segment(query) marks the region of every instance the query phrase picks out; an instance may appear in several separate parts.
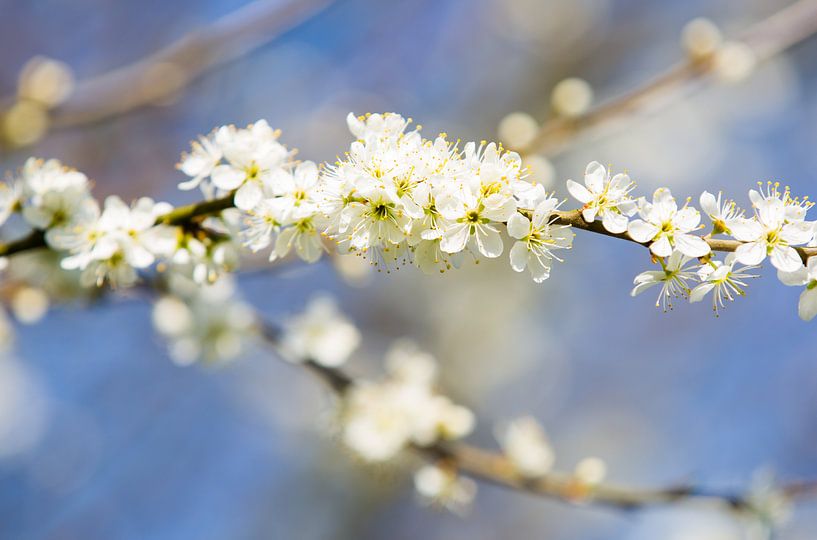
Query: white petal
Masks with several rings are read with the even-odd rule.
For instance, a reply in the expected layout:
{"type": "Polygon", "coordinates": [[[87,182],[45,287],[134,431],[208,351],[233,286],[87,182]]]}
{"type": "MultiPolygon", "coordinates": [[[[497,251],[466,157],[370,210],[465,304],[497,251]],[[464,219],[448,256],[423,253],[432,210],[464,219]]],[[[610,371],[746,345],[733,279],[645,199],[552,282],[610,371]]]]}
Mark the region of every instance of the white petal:
{"type": "Polygon", "coordinates": [[[785,285],[790,286],[801,286],[807,284],[809,280],[808,277],[808,272],[806,267],[802,267],[793,272],[788,272],[778,271],[777,274],[779,281],[785,285]]]}
{"type": "Polygon", "coordinates": [[[813,231],[812,224],[807,222],[789,223],[782,228],[780,236],[790,245],[798,245],[808,243],[811,239],[813,235],[813,231]]]}
{"type": "Polygon", "coordinates": [[[447,253],[458,253],[464,249],[469,237],[469,225],[465,224],[454,224],[443,232],[443,236],[440,243],[440,249],[447,253]]]}
{"type": "Polygon", "coordinates": [[[628,233],[633,240],[643,243],[652,240],[659,231],[658,227],[650,223],[644,221],[640,219],[636,219],[629,223],[628,228],[628,233]]]}
{"type": "Polygon", "coordinates": [[[699,224],[701,219],[700,214],[695,208],[687,207],[678,211],[672,219],[673,224],[680,230],[683,232],[689,232],[696,228],[699,224]]]}
{"type": "Polygon", "coordinates": [[[796,271],[803,266],[802,260],[797,252],[794,248],[787,246],[776,246],[772,251],[770,258],[773,265],[779,270],[786,272],[792,272],[796,271]]]}
{"type": "Polygon", "coordinates": [[[666,236],[662,236],[650,245],[650,251],[657,256],[662,257],[666,257],[672,255],[673,251],[672,247],[670,242],[666,236]]]}
{"type": "Polygon", "coordinates": [[[759,239],[764,233],[762,225],[753,219],[740,218],[734,220],[729,223],[730,232],[734,238],[742,242],[753,242],[759,239]]]}
{"type": "Polygon", "coordinates": [[[585,171],[585,185],[588,187],[590,191],[597,194],[602,192],[604,188],[604,184],[607,174],[606,169],[599,163],[595,161],[589,163],[585,171]]]}
{"type": "Polygon", "coordinates": [[[718,206],[716,197],[711,193],[705,190],[700,197],[699,201],[700,205],[704,212],[711,216],[717,216],[721,210],[718,206]]]}
{"type": "Polygon", "coordinates": [[[227,165],[222,165],[215,167],[211,174],[211,178],[215,186],[220,189],[229,191],[237,188],[244,182],[246,175],[243,171],[227,165]]]}
{"type": "Polygon", "coordinates": [[[692,289],[690,293],[689,300],[692,303],[699,302],[705,297],[707,293],[711,291],[715,286],[713,283],[707,282],[699,285],[692,289]]]}
{"type": "Polygon", "coordinates": [[[764,243],[758,242],[752,242],[750,243],[743,244],[736,249],[735,253],[737,261],[745,265],[759,265],[766,257],[766,247],[764,243]]]}
{"type": "Polygon", "coordinates": [[[518,272],[522,272],[526,267],[528,259],[528,251],[526,242],[516,242],[510,250],[510,264],[513,269],[518,272]]]}
{"type": "Polygon", "coordinates": [[[586,203],[594,199],[594,195],[589,192],[586,187],[572,180],[566,180],[567,188],[570,194],[581,203],[586,203]]]}
{"type": "Polygon", "coordinates": [[[502,254],[503,248],[503,243],[500,235],[498,231],[488,226],[478,226],[476,232],[476,240],[479,251],[487,258],[497,258],[502,254]]]}
{"type": "Polygon", "coordinates": [[[262,199],[263,195],[261,187],[255,182],[247,182],[235,192],[234,203],[238,209],[247,211],[253,209],[262,199]]]}
{"type": "Polygon", "coordinates": [[[609,210],[605,212],[603,219],[603,227],[609,232],[617,234],[624,233],[627,229],[629,221],[627,217],[623,215],[609,210]]]}
{"type": "Polygon", "coordinates": [[[800,318],[806,321],[812,320],[817,314],[817,288],[810,289],[806,289],[801,295],[799,301],[798,310],[800,318]]]}
{"type": "Polygon", "coordinates": [[[530,220],[521,214],[517,213],[508,218],[507,229],[509,235],[514,238],[519,239],[526,237],[530,232],[530,220]]]}
{"type": "Polygon", "coordinates": [[[680,252],[689,257],[701,257],[711,252],[710,247],[707,242],[700,237],[695,235],[676,233],[674,238],[676,247],[680,252]]]}

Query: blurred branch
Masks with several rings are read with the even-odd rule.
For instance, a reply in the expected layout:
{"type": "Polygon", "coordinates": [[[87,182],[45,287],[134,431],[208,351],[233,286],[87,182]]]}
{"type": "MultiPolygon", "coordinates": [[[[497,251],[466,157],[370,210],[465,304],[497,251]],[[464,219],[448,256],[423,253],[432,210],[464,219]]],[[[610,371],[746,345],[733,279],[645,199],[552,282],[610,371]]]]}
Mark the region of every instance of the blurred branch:
{"type": "MultiPolygon", "coordinates": [[[[246,5],[209,25],[193,31],[170,45],[138,61],[77,83],[70,97],[60,105],[49,111],[49,123],[53,130],[89,124],[123,115],[134,110],[168,100],[209,70],[240,58],[315,15],[329,5],[334,0],[259,0],[246,5]]],[[[17,101],[15,96],[0,100],[6,110],[17,101]]]]}
{"type": "MultiPolygon", "coordinates": [[[[463,443],[439,443],[426,447],[415,445],[410,448],[425,459],[434,462],[441,462],[468,476],[511,489],[543,496],[571,503],[588,503],[623,510],[632,510],[650,506],[664,505],[698,499],[718,502],[732,510],[751,513],[760,512],[750,494],[734,493],[723,491],[712,491],[689,485],[680,485],[659,489],[639,489],[603,484],[586,484],[574,475],[552,473],[534,479],[523,477],[503,454],[463,443]]],[[[309,359],[304,359],[300,364],[327,385],[339,397],[356,384],[355,379],[341,369],[323,366],[309,359]]],[[[817,480],[792,482],[778,487],[779,492],[789,499],[803,498],[817,495],[817,480]]],[[[261,326],[262,337],[274,348],[278,350],[282,329],[265,321],[261,326]]]]}
{"type": "MultiPolygon", "coordinates": [[[[681,62],[645,84],[619,97],[600,105],[577,117],[556,117],[544,123],[530,143],[516,150],[523,155],[539,153],[550,156],[561,152],[579,135],[638,113],[654,111],[669,103],[677,94],[690,93],[697,87],[693,84],[712,75],[715,67],[714,56],[703,58],[690,58],[681,62]]],[[[758,61],[766,60],[817,33],[817,0],[799,0],[749,28],[739,36],[739,40],[749,47],[758,61]]]]}

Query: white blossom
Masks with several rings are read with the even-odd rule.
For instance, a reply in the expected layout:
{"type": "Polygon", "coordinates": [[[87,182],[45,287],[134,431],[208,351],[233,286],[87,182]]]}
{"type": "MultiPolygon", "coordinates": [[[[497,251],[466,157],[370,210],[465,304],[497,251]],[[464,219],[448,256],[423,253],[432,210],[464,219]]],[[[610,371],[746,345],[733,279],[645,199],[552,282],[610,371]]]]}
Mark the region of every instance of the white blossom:
{"type": "Polygon", "coordinates": [[[722,199],[722,192],[718,192],[717,197],[705,190],[700,197],[700,204],[702,209],[708,216],[713,224],[713,234],[718,234],[722,233],[731,234],[730,225],[737,219],[743,217],[743,212],[739,209],[734,201],[726,199],[722,199]]]}
{"type": "Polygon", "coordinates": [[[702,265],[698,271],[698,277],[702,282],[690,291],[690,303],[700,302],[709,292],[713,292],[713,311],[717,314],[719,308],[725,308],[725,300],[734,301],[735,297],[745,295],[744,288],[748,286],[745,280],[758,277],[756,274],[747,273],[758,266],[749,266],[737,267],[736,254],[730,253],[723,262],[719,261],[710,261],[702,265]]]}
{"type": "Polygon", "coordinates": [[[808,243],[813,238],[813,224],[804,221],[805,212],[810,205],[800,203],[790,198],[788,190],[781,193],[777,190],[779,184],[769,184],[767,193],[750,189],[750,196],[755,212],[754,218],[748,219],[738,219],[731,224],[731,231],[734,238],[745,243],[736,249],[737,260],[746,265],[758,265],[768,256],[776,269],[785,272],[793,272],[804,265],[794,246],[808,243]]]}
{"type": "Polygon", "coordinates": [[[52,247],[69,253],[62,261],[62,267],[68,270],[78,269],[83,271],[83,281],[89,285],[94,283],[99,287],[106,279],[115,285],[129,286],[137,280],[136,270],[146,268],[155,262],[157,255],[171,252],[177,240],[175,228],[163,225],[155,225],[157,217],[172,209],[167,203],[155,203],[151,198],[141,198],[130,207],[114,195],[106,199],[103,211],[97,215],[98,209],[84,221],[50,229],[46,235],[46,240],[52,247]]]}
{"type": "Polygon", "coordinates": [[[425,465],[414,473],[414,484],[418,494],[426,501],[431,504],[439,505],[457,514],[463,514],[472,503],[477,491],[477,485],[472,479],[458,475],[454,469],[438,465],[425,465]]]}
{"type": "Polygon", "coordinates": [[[294,362],[310,360],[327,367],[336,367],[343,364],[360,343],[360,332],[338,309],[334,301],[326,296],[318,296],[311,300],[303,313],[290,319],[285,323],[282,344],[283,351],[288,359],[294,362]]]}
{"type": "Polygon", "coordinates": [[[380,383],[364,382],[357,383],[347,394],[343,409],[343,441],[365,459],[371,461],[383,461],[389,459],[410,443],[427,447],[440,439],[454,439],[462,437],[471,431],[474,421],[472,413],[468,409],[452,403],[448,398],[433,392],[434,374],[429,365],[430,357],[404,342],[398,342],[387,355],[386,364],[390,376],[380,383]]]}
{"type": "Polygon", "coordinates": [[[94,212],[95,202],[90,198],[88,178],[82,173],[64,166],[57,160],[42,161],[31,157],[26,162],[16,183],[19,186],[23,217],[33,227],[44,230],[50,227],[62,226],[85,218],[94,212]]]}
{"type": "Polygon", "coordinates": [[[593,222],[597,217],[601,217],[604,228],[611,233],[622,233],[627,230],[628,218],[637,212],[637,203],[628,194],[636,187],[627,174],[621,173],[612,176],[600,163],[593,161],[585,169],[584,186],[572,180],[567,180],[567,188],[572,196],[584,204],[582,211],[583,218],[589,223],[593,222]]]}
{"type": "Polygon", "coordinates": [[[191,288],[177,289],[173,294],[162,297],[155,303],[153,311],[153,323],[157,331],[168,339],[170,343],[169,351],[172,359],[180,365],[188,365],[200,359],[210,363],[229,360],[236,357],[244,350],[246,340],[256,334],[256,326],[252,308],[237,298],[233,282],[227,278],[210,285],[196,285],[191,288]]]}
{"type": "Polygon", "coordinates": [[[688,257],[702,257],[710,252],[710,246],[700,237],[690,233],[697,229],[700,222],[700,215],[697,210],[686,205],[679,210],[669,188],[659,188],[654,192],[652,204],[642,199],[638,212],[641,218],[631,221],[628,226],[628,232],[631,238],[642,243],[650,242],[650,251],[658,257],[669,257],[675,249],[688,257]]]}
{"type": "Polygon", "coordinates": [[[798,311],[800,318],[808,322],[817,315],[817,256],[813,256],[808,259],[807,264],[792,272],[778,271],[778,277],[783,284],[790,286],[805,286],[799,300],[798,311]]]}
{"type": "Polygon", "coordinates": [[[531,417],[522,417],[511,422],[501,430],[498,438],[502,445],[503,451],[518,473],[526,477],[535,478],[547,474],[552,468],[555,458],[553,450],[546,437],[544,431],[535,419],[531,417]]]}
{"type": "Polygon", "coordinates": [[[551,197],[541,202],[534,211],[530,219],[520,213],[515,213],[508,219],[507,226],[508,234],[517,240],[510,251],[510,257],[511,267],[518,272],[522,272],[527,266],[535,282],[540,283],[549,277],[552,259],[560,260],[554,252],[560,249],[569,249],[572,244],[573,234],[569,226],[553,224],[552,214],[558,208],[559,203],[556,199],[551,197]]]}
{"type": "Polygon", "coordinates": [[[696,279],[696,274],[688,265],[692,259],[679,251],[674,251],[666,261],[658,259],[663,269],[659,271],[646,271],[636,276],[634,280],[635,287],[631,290],[631,296],[635,296],[656,285],[661,285],[661,289],[655,307],[663,307],[664,312],[672,308],[672,298],[684,298],[689,294],[690,290],[688,283],[696,279]]]}

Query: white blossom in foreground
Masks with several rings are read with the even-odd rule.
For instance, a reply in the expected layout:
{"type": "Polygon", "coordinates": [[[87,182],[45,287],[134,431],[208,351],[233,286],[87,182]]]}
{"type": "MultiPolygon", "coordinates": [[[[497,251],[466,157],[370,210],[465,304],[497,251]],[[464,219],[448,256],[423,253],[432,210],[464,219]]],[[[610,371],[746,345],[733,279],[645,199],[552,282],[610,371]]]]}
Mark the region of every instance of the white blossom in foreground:
{"type": "Polygon", "coordinates": [[[212,285],[187,287],[175,294],[162,297],[154,304],[153,315],[153,323],[157,331],[170,341],[169,351],[173,360],[180,365],[188,365],[200,359],[209,363],[230,360],[236,357],[244,350],[246,340],[256,334],[255,319],[251,307],[236,298],[233,282],[228,279],[223,279],[212,285]]]}
{"type": "Polygon", "coordinates": [[[793,272],[785,272],[779,271],[778,276],[781,282],[790,286],[806,286],[800,296],[798,307],[798,311],[800,318],[806,321],[812,320],[817,314],[817,257],[810,257],[808,261],[807,265],[793,272]]]}
{"type": "Polygon", "coordinates": [[[621,173],[612,176],[600,163],[593,161],[586,167],[584,179],[584,186],[572,180],[567,180],[567,189],[573,197],[583,204],[582,213],[583,218],[590,223],[600,216],[604,228],[611,233],[621,233],[626,232],[630,216],[637,212],[637,203],[628,194],[636,187],[627,174],[621,173]]]}
{"type": "Polygon", "coordinates": [[[722,192],[718,193],[717,197],[705,190],[700,197],[700,204],[701,208],[708,216],[712,222],[713,226],[712,234],[731,234],[731,225],[736,220],[743,217],[743,212],[739,209],[734,201],[722,198],[722,192]]]}
{"type": "Polygon", "coordinates": [[[24,164],[18,183],[22,189],[22,209],[25,220],[33,227],[44,230],[50,227],[60,226],[83,218],[94,211],[95,202],[90,197],[88,180],[84,173],[65,167],[57,160],[44,161],[31,158],[24,164]]]}
{"type": "Polygon", "coordinates": [[[674,251],[666,261],[658,259],[663,269],[659,271],[646,271],[636,276],[634,280],[635,287],[631,290],[631,296],[635,296],[656,285],[662,285],[655,307],[662,307],[665,312],[673,307],[672,302],[673,298],[685,298],[690,292],[689,282],[695,280],[697,274],[688,266],[692,259],[678,251],[674,251]]]}
{"type": "Polygon", "coordinates": [[[690,233],[697,229],[700,223],[700,213],[695,209],[686,205],[679,210],[676,202],[669,189],[665,188],[659,188],[654,192],[652,204],[642,199],[638,212],[641,218],[631,221],[628,227],[628,232],[631,238],[642,243],[650,242],[650,252],[659,257],[669,257],[675,249],[688,257],[701,257],[710,253],[710,246],[700,237],[690,233]]]}
{"type": "Polygon", "coordinates": [[[62,266],[66,269],[78,269],[83,271],[83,282],[100,285],[107,280],[114,285],[132,285],[137,279],[136,270],[146,268],[155,262],[156,255],[169,252],[176,243],[176,228],[155,224],[157,217],[169,211],[172,207],[165,203],[155,203],[151,198],[141,198],[130,207],[115,195],[106,199],[104,208],[100,215],[81,223],[71,223],[49,230],[45,238],[52,247],[66,251],[70,254],[62,260],[62,266]]]}
{"type": "Polygon", "coordinates": [[[462,514],[469,508],[477,493],[477,485],[472,479],[458,475],[454,469],[438,465],[425,465],[414,473],[414,484],[418,494],[427,502],[434,505],[439,505],[457,514],[462,514]]]}
{"type": "Polygon", "coordinates": [[[512,268],[518,272],[522,272],[527,267],[536,283],[541,283],[549,277],[552,259],[561,260],[554,252],[560,249],[570,249],[574,235],[569,226],[554,224],[551,215],[558,208],[559,203],[556,199],[551,197],[541,202],[534,211],[530,219],[520,213],[514,213],[508,221],[507,226],[508,234],[517,240],[511,249],[510,258],[512,268]]]}
{"type": "Polygon", "coordinates": [[[269,193],[272,176],[289,162],[291,154],[278,140],[280,132],[272,129],[265,120],[260,120],[243,129],[232,126],[222,126],[209,136],[200,138],[199,142],[193,143],[193,152],[183,156],[178,168],[192,179],[179,184],[180,189],[192,189],[199,186],[206,195],[213,195],[214,189],[221,193],[235,191],[234,201],[237,208],[244,210],[252,210],[263,198],[265,193],[269,193]]]}
{"type": "Polygon", "coordinates": [[[812,205],[791,199],[787,188],[782,194],[778,190],[778,183],[767,185],[767,191],[763,193],[755,190],[750,190],[750,196],[756,215],[751,219],[739,219],[731,225],[732,235],[738,240],[745,243],[736,250],[737,260],[746,265],[758,265],[768,256],[776,269],[785,272],[794,272],[804,265],[794,246],[805,244],[811,240],[813,235],[813,224],[804,221],[806,210],[812,205]]]}
{"type": "Polygon", "coordinates": [[[378,383],[364,382],[355,385],[346,393],[342,414],[342,437],[346,445],[368,461],[384,461],[390,459],[409,444],[428,446],[440,440],[456,439],[465,436],[471,431],[474,421],[473,414],[467,409],[453,403],[447,398],[434,392],[432,386],[434,382],[434,363],[431,357],[404,343],[397,343],[387,355],[386,364],[389,374],[386,380],[378,383]]]}
{"type": "Polygon", "coordinates": [[[544,431],[535,419],[531,417],[524,417],[512,421],[500,431],[498,436],[505,454],[518,473],[526,477],[535,478],[547,474],[552,468],[555,458],[554,452],[545,435],[544,431]]]}
{"type": "Polygon", "coordinates": [[[698,271],[698,277],[702,282],[690,291],[690,303],[700,302],[709,292],[713,292],[712,307],[717,316],[719,308],[725,308],[725,301],[734,301],[735,297],[745,295],[744,289],[748,286],[746,280],[760,276],[747,272],[759,267],[755,266],[747,266],[737,267],[735,254],[731,253],[722,261],[711,261],[702,265],[698,271]]]}
{"type": "Polygon", "coordinates": [[[343,364],[360,343],[360,332],[338,309],[334,301],[325,295],[312,299],[303,313],[287,321],[284,326],[282,348],[287,359],[294,362],[309,360],[327,367],[336,367],[343,364]]]}

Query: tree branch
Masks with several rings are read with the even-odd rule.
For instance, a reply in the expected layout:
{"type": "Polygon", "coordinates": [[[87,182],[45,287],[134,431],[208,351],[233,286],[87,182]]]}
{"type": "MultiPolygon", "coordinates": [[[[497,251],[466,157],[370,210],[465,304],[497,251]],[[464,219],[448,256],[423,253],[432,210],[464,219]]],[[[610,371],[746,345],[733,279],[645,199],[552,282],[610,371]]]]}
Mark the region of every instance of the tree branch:
{"type": "MultiPolygon", "coordinates": [[[[331,4],[333,0],[265,0],[249,3],[207,26],[194,30],[171,44],[148,56],[133,63],[79,82],[67,102],[50,111],[51,129],[60,129],[95,123],[106,119],[123,115],[137,109],[163,101],[177,93],[210,70],[240,58],[312,17],[331,4]]],[[[16,97],[8,97],[0,101],[8,107],[16,101],[16,97]]]]}
{"type": "MultiPolygon", "coordinates": [[[[734,492],[709,490],[686,484],[681,484],[660,489],[639,489],[606,484],[587,484],[572,475],[552,473],[533,479],[521,476],[510,461],[502,454],[463,443],[439,443],[429,446],[410,446],[412,451],[431,462],[442,462],[456,469],[460,473],[499,486],[570,503],[588,503],[620,510],[633,510],[651,506],[667,505],[697,499],[713,500],[732,510],[753,513],[758,511],[750,494],[734,492]]],[[[320,365],[308,358],[299,364],[327,385],[339,398],[355,384],[355,379],[339,368],[331,368],[320,365]]],[[[817,479],[793,482],[779,487],[780,493],[791,499],[817,496],[817,479]]],[[[261,322],[261,335],[269,345],[278,350],[282,329],[268,322],[261,322]]]]}
{"type": "MultiPolygon", "coordinates": [[[[556,211],[551,217],[555,224],[568,225],[574,228],[619,239],[624,240],[648,247],[650,243],[642,243],[633,239],[626,233],[611,233],[604,228],[602,222],[596,221],[589,223],[584,220],[581,209],[566,211],[556,211]]],[[[721,252],[734,252],[743,242],[727,239],[713,238],[708,235],[702,237],[709,245],[712,251],[721,252]]],[[[817,247],[813,248],[803,247],[794,247],[805,264],[809,257],[817,255],[817,247]]]]}
{"type": "MultiPolygon", "coordinates": [[[[713,59],[694,59],[690,58],[677,64],[647,83],[619,97],[602,104],[575,118],[557,117],[544,123],[529,144],[515,150],[524,155],[539,153],[551,156],[562,152],[574,138],[581,134],[631,114],[650,109],[657,109],[668,102],[667,95],[684,90],[691,92],[695,83],[712,74],[715,66],[713,59]]],[[[751,48],[757,60],[765,60],[802,41],[817,33],[817,0],[799,0],[749,28],[739,36],[739,40],[751,48]]]]}

